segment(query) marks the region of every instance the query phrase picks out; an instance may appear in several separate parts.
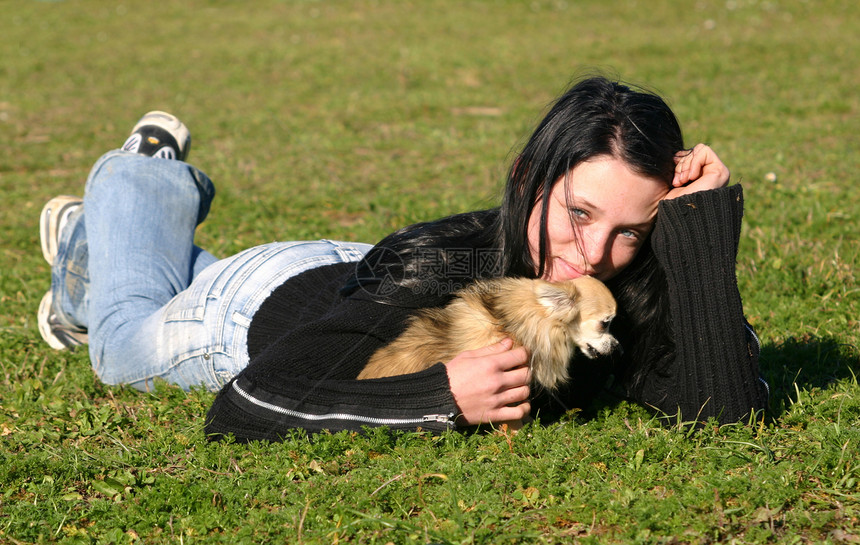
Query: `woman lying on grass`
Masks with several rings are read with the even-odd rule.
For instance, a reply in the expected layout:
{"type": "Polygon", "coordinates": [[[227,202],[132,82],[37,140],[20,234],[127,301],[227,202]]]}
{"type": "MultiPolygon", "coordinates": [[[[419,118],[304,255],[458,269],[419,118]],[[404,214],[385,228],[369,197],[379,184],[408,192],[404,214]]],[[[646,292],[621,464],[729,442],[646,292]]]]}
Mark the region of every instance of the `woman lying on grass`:
{"type": "Polygon", "coordinates": [[[148,390],[157,377],[186,389],[199,384],[219,393],[207,417],[206,432],[216,438],[231,434],[238,440],[280,439],[290,428],[342,430],[371,426],[438,431],[472,425],[519,420],[531,414],[546,420],[570,408],[583,407],[605,387],[654,409],[690,420],[737,421],[766,406],[767,386],[758,374],[758,342],[744,315],[734,273],[743,206],[741,186],[728,186],[729,172],[714,152],[703,143],[686,150],[675,115],[660,97],[600,77],[581,80],[558,99],[511,166],[502,206],[405,227],[374,245],[328,241],[271,243],[220,261],[194,244],[195,227],[206,218],[215,189],[207,175],[185,163],[190,140],[186,126],[169,114],[154,111],[142,118],[121,150],[110,152],[95,163],[82,198],[56,197],[43,208],[41,220],[42,249],[52,268],[52,286],[39,308],[40,333],[51,346],[60,350],[88,342],[92,364],[101,381],[148,390]],[[607,283],[619,303],[619,316],[611,325],[624,353],[597,363],[576,358],[570,364],[571,381],[553,393],[529,391],[528,353],[507,341],[464,353],[417,373],[373,380],[355,380],[371,355],[402,332],[407,318],[418,309],[446,304],[455,288],[478,278],[508,276],[566,280],[589,274],[607,283]]]}

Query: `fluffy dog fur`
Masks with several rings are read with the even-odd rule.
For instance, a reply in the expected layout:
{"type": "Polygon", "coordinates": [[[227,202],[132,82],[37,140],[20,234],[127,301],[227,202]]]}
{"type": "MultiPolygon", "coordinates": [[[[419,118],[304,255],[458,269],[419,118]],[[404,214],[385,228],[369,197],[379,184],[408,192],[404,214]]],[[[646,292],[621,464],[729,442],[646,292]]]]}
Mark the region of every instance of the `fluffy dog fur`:
{"type": "Polygon", "coordinates": [[[590,358],[611,353],[619,343],[608,331],[609,324],[616,312],[616,303],[606,285],[591,277],[582,277],[570,281],[553,283],[535,279],[511,278],[480,280],[457,293],[455,299],[445,307],[425,309],[412,317],[405,331],[390,344],[376,351],[358,378],[369,379],[418,372],[438,362],[447,362],[463,351],[486,347],[508,336],[519,346],[526,346],[531,356],[532,381],[550,390],[569,380],[568,365],[577,347],[590,358]]]}

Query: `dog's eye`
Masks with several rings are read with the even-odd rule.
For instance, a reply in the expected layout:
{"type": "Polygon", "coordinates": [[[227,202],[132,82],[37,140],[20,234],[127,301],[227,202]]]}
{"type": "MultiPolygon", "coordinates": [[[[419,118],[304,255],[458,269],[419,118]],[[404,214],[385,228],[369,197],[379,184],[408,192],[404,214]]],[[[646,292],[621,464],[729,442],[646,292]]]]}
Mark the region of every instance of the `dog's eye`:
{"type": "Polygon", "coordinates": [[[605,331],[606,329],[607,331],[611,323],[611,319],[606,319],[608,320],[603,320],[601,323],[601,329],[605,331]]]}

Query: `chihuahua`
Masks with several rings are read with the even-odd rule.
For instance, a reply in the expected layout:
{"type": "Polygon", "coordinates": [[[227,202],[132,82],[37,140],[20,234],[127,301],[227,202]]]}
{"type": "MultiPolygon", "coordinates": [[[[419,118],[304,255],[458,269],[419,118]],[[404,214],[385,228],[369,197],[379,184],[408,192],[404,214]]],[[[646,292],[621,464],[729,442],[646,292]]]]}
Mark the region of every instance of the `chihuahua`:
{"type": "Polygon", "coordinates": [[[359,376],[360,380],[418,372],[440,362],[448,362],[463,351],[489,346],[509,336],[514,342],[514,346],[523,346],[529,351],[532,381],[552,391],[569,380],[568,365],[578,347],[588,359],[610,354],[619,344],[609,332],[609,326],[616,313],[616,302],[608,288],[597,279],[586,276],[559,283],[551,283],[540,279],[510,278],[479,280],[456,293],[454,299],[446,307],[423,309],[409,320],[406,330],[390,344],[377,350],[359,376]]]}

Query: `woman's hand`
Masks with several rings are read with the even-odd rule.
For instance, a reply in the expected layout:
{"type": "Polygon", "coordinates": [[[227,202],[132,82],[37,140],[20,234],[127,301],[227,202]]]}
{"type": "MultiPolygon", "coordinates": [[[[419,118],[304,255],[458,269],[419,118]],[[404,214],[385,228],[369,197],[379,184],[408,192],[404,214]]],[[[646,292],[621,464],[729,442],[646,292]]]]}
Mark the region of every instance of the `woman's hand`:
{"type": "Polygon", "coordinates": [[[461,413],[459,418],[464,424],[471,425],[494,422],[519,421],[530,413],[531,408],[528,399],[530,393],[529,382],[528,354],[525,348],[520,347],[513,349],[512,339],[504,339],[498,343],[479,349],[462,352],[446,364],[451,390],[455,401],[461,413]]]}
{"type": "Polygon", "coordinates": [[[683,150],[675,154],[675,175],[672,183],[673,188],[663,199],[671,199],[699,191],[724,187],[729,183],[730,171],[722,162],[713,150],[709,146],[700,143],[691,150],[683,150]]]}

